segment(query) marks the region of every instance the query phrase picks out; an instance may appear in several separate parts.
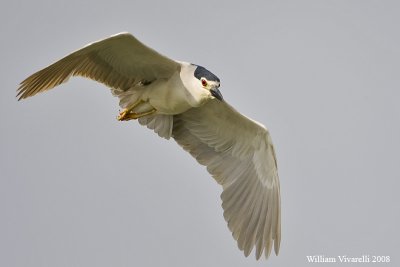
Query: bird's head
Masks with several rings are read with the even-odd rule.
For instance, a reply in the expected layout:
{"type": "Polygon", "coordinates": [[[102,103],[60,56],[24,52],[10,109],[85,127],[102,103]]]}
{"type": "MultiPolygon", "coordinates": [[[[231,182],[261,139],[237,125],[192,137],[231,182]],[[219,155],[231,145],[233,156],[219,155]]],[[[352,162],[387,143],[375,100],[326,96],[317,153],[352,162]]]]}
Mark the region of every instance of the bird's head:
{"type": "Polygon", "coordinates": [[[223,97],[221,93],[218,88],[220,87],[220,79],[215,75],[203,67],[202,66],[194,65],[196,68],[194,71],[194,75],[197,79],[199,84],[203,89],[208,90],[211,96],[218,99],[218,100],[223,101],[223,97]]]}

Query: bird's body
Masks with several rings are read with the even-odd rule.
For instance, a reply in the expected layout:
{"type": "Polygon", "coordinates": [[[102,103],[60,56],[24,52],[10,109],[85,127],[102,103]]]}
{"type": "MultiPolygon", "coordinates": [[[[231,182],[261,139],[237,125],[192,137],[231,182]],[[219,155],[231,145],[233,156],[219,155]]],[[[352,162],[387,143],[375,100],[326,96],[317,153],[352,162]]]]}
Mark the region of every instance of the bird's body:
{"type": "MultiPolygon", "coordinates": [[[[206,90],[191,85],[191,80],[185,77],[192,77],[196,66],[182,61],[180,71],[175,72],[171,77],[157,80],[146,85],[140,84],[122,92],[122,95],[126,95],[127,91],[130,96],[127,107],[128,106],[140,100],[149,105],[147,109],[152,107],[157,110],[154,114],[174,115],[182,113],[193,107],[199,107],[212,97],[210,95],[206,90]]],[[[141,112],[146,111],[146,107],[137,107],[137,112],[141,112]]],[[[113,90],[115,95],[121,98],[115,90],[113,90]]]]}
{"type": "Polygon", "coordinates": [[[123,121],[138,119],[139,123],[153,130],[160,136],[168,139],[172,137],[201,164],[206,166],[210,173],[223,188],[222,198],[225,218],[239,247],[247,256],[255,246],[257,260],[264,251],[267,258],[273,245],[277,255],[279,249],[281,232],[280,227],[280,192],[275,153],[269,133],[264,126],[242,115],[224,101],[219,90],[220,82],[219,78],[203,67],[189,63],[174,61],[158,53],[140,42],[129,33],[122,33],[88,45],[74,52],[51,65],[25,79],[18,90],[19,99],[23,99],[52,88],[67,81],[70,77],[78,75],[96,80],[110,87],[113,95],[120,99],[120,105],[123,110],[118,116],[118,120],[123,121]]]}

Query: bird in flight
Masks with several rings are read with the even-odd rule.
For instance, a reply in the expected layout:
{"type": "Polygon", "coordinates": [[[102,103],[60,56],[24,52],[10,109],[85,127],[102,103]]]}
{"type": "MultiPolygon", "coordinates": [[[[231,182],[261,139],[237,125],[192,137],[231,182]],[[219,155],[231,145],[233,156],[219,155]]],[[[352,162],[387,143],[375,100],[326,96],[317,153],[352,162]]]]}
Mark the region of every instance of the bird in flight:
{"type": "Polygon", "coordinates": [[[151,129],[161,137],[168,139],[172,137],[182,148],[188,152],[201,164],[207,167],[208,171],[223,188],[221,196],[224,211],[223,215],[234,238],[246,257],[255,249],[255,255],[258,260],[263,253],[267,259],[273,246],[276,255],[279,251],[281,236],[280,187],[275,152],[268,130],[261,124],[239,113],[225,101],[219,89],[220,79],[204,67],[186,62],[176,61],[164,56],[142,43],[129,33],[119,33],[108,38],[89,44],[30,76],[21,82],[17,95],[18,100],[24,99],[53,88],[67,81],[72,76],[82,76],[102,83],[109,87],[113,95],[119,98],[122,110],[116,118],[120,121],[136,120],[151,129]]]}

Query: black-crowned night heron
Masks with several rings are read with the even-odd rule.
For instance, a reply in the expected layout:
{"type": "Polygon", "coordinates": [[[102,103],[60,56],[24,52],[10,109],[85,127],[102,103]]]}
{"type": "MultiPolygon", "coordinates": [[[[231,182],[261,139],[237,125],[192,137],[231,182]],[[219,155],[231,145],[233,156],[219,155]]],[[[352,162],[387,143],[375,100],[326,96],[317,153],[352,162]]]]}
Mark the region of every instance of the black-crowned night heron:
{"type": "Polygon", "coordinates": [[[110,87],[113,95],[119,97],[122,110],[117,119],[123,121],[138,119],[139,123],[153,130],[160,136],[168,139],[172,137],[201,164],[206,166],[209,172],[223,188],[221,196],[225,219],[239,247],[247,257],[256,246],[256,258],[259,259],[263,252],[267,258],[274,243],[274,252],[278,255],[281,237],[280,214],[280,190],[275,153],[269,133],[265,127],[239,113],[224,101],[219,90],[220,82],[219,78],[203,67],[190,63],[174,61],[160,54],[143,44],[129,33],[121,33],[90,44],[32,75],[23,81],[18,90],[19,99],[23,99],[52,88],[67,81],[71,76],[83,76],[105,84],[110,87]]]}

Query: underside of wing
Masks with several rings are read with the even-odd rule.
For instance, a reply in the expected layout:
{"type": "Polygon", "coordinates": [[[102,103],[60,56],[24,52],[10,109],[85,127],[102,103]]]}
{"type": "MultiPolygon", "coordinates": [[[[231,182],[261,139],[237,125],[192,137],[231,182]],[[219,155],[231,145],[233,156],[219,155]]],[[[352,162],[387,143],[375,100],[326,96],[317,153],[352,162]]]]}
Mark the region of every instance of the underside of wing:
{"type": "Polygon", "coordinates": [[[81,76],[89,78],[105,84],[112,88],[123,90],[127,90],[131,87],[137,84],[144,84],[149,83],[158,78],[168,78],[180,67],[179,63],[162,55],[138,41],[135,37],[128,33],[121,33],[100,41],[92,43],[74,52],[51,65],[35,73],[23,81],[18,89],[18,94],[19,100],[32,96],[40,92],[48,90],[58,85],[67,81],[72,76],[81,76]]]}
{"type": "Polygon", "coordinates": [[[206,166],[209,172],[223,188],[221,196],[223,202],[224,216],[233,235],[239,247],[247,257],[255,246],[257,260],[264,253],[268,258],[273,244],[276,255],[279,251],[281,233],[280,222],[280,192],[275,153],[268,131],[261,125],[249,119],[237,112],[226,103],[213,100],[199,108],[194,108],[182,114],[174,116],[174,125],[172,137],[201,164],[206,166]]]}

